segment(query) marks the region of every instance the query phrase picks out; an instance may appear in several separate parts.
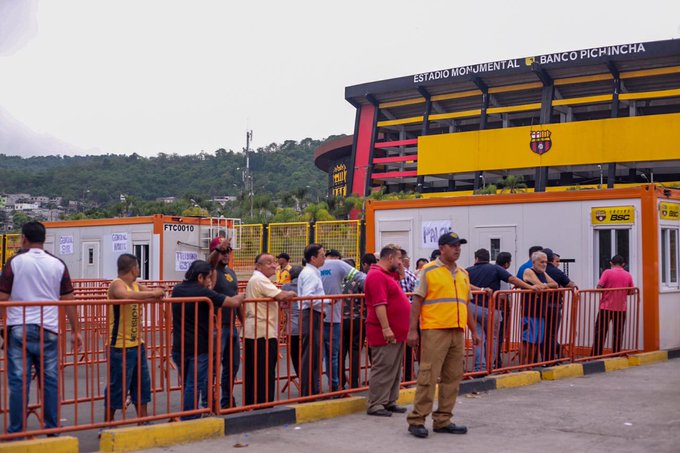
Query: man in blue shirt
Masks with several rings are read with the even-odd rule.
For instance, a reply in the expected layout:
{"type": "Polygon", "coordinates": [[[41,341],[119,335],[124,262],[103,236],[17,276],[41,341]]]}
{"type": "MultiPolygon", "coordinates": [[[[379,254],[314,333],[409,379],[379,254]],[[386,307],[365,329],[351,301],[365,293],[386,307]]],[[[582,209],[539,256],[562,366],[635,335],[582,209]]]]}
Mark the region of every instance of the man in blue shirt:
{"type": "MultiPolygon", "coordinates": [[[[481,371],[486,369],[486,343],[489,332],[487,332],[489,312],[489,301],[493,293],[500,290],[500,282],[502,281],[524,289],[531,289],[530,285],[513,276],[502,267],[495,264],[491,264],[489,251],[483,248],[475,251],[475,264],[467,269],[473,289],[478,289],[487,293],[474,298],[473,302],[469,302],[469,308],[477,325],[477,331],[481,339],[480,345],[475,347],[475,371],[481,371]]],[[[492,339],[493,349],[491,356],[495,360],[497,355],[498,335],[502,314],[497,306],[494,312],[492,339]]]]}

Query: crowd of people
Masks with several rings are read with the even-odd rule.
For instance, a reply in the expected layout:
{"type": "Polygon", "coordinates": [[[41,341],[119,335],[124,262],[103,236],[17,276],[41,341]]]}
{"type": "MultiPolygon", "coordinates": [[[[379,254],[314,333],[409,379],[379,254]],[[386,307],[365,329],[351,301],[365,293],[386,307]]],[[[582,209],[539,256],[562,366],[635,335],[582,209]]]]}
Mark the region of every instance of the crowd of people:
{"type": "MultiPolygon", "coordinates": [[[[291,264],[289,254],[258,254],[244,294],[239,294],[237,276],[229,266],[232,251],[228,238],[211,240],[208,259],[192,262],[183,281],[172,288],[172,298],[207,298],[213,304],[185,301],[172,303],[172,358],[182,376],[184,419],[198,417],[197,409],[207,407],[211,342],[215,351],[216,327],[221,330],[220,408],[236,407],[233,386],[242,363],[243,405],[274,402],[280,333],[287,336],[287,358],[300,382],[300,396],[318,395],[322,389],[323,364],[330,392],[361,387],[360,371],[363,348],[368,345],[370,366],[367,414],[386,417],[408,411],[397,404],[401,379],[417,382],[413,410],[407,415],[409,433],[420,438],[429,436],[424,420],[432,413],[434,432],[465,434],[467,427],[452,423],[453,409],[464,370],[466,328],[470,331],[474,349],[474,371],[485,371],[489,356],[494,368],[502,366],[500,344],[509,324],[507,290],[513,287],[528,290],[521,309],[523,363],[556,360],[561,354],[558,334],[565,298],[558,288],[577,288],[559,266],[560,256],[549,248],[530,247],[528,261],[522,264],[516,277],[508,273],[513,257],[507,252],[497,253],[493,264],[488,249],[474,251],[475,263],[466,269],[458,265],[465,239],[452,232],[442,235],[430,259],[417,259],[415,272],[411,271],[409,254],[397,244],[386,244],[377,255],[366,253],[358,264],[314,242],[305,248],[303,265],[291,264]],[[435,389],[438,385],[438,409],[432,412],[435,389]],[[221,310],[221,326],[214,325],[216,311],[221,310]],[[285,329],[281,330],[280,313],[286,312],[285,329]]],[[[57,428],[58,385],[57,364],[58,306],[12,307],[12,302],[73,300],[74,289],[65,263],[44,251],[45,227],[38,222],[27,222],[22,229],[22,252],[10,259],[0,274],[0,316],[6,311],[8,373],[10,393],[10,433],[24,431],[32,366],[42,378],[40,399],[44,405],[44,428],[57,428]]],[[[141,308],[138,302],[164,298],[165,288],[147,288],[137,282],[140,272],[136,256],[122,253],[117,260],[118,275],[108,287],[108,299],[124,301],[107,305],[109,379],[105,395],[105,421],[111,421],[128,399],[144,419],[151,394],[148,362],[141,330],[141,308]]],[[[605,292],[601,299],[594,332],[593,355],[601,355],[611,322],[614,353],[620,351],[626,315],[626,297],[632,290],[605,292]]],[[[622,257],[616,254],[598,283],[598,288],[633,288],[633,282],[622,257]]],[[[81,332],[74,305],[66,306],[74,349],[81,348],[81,332]]]]}

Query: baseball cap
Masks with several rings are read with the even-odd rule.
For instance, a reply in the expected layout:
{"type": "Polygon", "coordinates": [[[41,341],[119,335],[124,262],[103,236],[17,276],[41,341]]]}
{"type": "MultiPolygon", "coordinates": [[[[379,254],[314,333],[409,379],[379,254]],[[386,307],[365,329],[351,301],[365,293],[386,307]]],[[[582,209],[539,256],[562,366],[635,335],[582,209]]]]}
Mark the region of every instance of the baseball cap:
{"type": "Polygon", "coordinates": [[[209,245],[209,252],[213,252],[216,248],[218,248],[224,239],[224,238],[218,236],[212,239],[209,245]]]}
{"type": "Polygon", "coordinates": [[[278,259],[282,258],[288,261],[290,261],[290,257],[289,254],[285,253],[281,253],[275,257],[278,259]]]}
{"type": "Polygon", "coordinates": [[[438,243],[441,247],[441,245],[449,245],[466,244],[468,240],[460,238],[455,232],[449,232],[439,237],[438,243]]]}

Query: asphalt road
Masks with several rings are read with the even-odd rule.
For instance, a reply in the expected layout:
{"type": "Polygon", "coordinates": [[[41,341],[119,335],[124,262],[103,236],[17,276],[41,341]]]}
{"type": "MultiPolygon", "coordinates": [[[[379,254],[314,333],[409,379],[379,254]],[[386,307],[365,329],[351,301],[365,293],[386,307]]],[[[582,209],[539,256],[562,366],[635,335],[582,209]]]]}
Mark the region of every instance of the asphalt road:
{"type": "Polygon", "coordinates": [[[245,450],[261,453],[304,452],[405,452],[430,451],[485,452],[519,452],[536,451],[569,452],[680,452],[680,360],[560,381],[544,381],[536,385],[516,389],[496,390],[477,395],[466,395],[457,399],[455,423],[468,425],[468,435],[439,434],[431,432],[428,439],[418,439],[408,434],[405,415],[382,418],[356,414],[318,422],[267,429],[196,443],[145,451],[173,453],[202,451],[245,450]]]}

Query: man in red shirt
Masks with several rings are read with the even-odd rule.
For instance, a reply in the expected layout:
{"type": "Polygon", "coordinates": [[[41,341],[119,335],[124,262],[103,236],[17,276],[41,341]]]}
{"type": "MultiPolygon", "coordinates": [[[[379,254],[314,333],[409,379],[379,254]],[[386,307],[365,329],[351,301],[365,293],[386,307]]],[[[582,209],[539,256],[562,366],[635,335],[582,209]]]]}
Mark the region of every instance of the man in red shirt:
{"type": "Polygon", "coordinates": [[[390,244],[381,249],[379,262],[372,265],[365,281],[364,289],[367,309],[366,330],[366,338],[372,354],[372,364],[369,380],[368,408],[366,412],[370,415],[390,417],[393,412],[405,414],[406,408],[395,405],[399,395],[400,375],[405,343],[409,329],[410,303],[400,286],[398,270],[403,258],[399,246],[390,244]]]}
{"type": "Polygon", "coordinates": [[[621,255],[615,255],[610,261],[611,268],[604,271],[596,287],[601,289],[614,288],[632,288],[620,290],[606,291],[602,293],[600,302],[599,311],[595,325],[593,352],[593,356],[603,355],[603,347],[608,333],[610,320],[613,325],[612,352],[616,353],[620,351],[626,318],[627,300],[627,295],[632,294],[634,285],[631,274],[624,269],[625,261],[621,255]]]}

